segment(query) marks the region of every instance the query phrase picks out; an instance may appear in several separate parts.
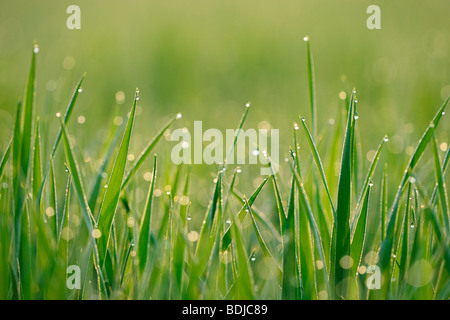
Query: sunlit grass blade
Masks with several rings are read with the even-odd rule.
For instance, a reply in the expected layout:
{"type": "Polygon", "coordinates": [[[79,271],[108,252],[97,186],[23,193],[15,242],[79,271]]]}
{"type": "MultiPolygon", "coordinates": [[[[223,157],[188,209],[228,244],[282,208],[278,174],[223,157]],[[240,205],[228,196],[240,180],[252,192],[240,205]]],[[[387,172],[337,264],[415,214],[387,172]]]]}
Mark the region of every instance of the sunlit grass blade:
{"type": "Polygon", "coordinates": [[[351,257],[353,262],[352,269],[353,274],[356,274],[358,266],[359,266],[362,256],[365,241],[367,230],[367,218],[369,206],[369,202],[371,187],[370,183],[368,187],[365,192],[360,215],[355,221],[355,227],[354,232],[352,236],[351,243],[351,257]]]}
{"type": "Polygon", "coordinates": [[[448,206],[448,198],[443,171],[442,170],[440,160],[436,139],[434,136],[432,139],[432,143],[434,159],[435,173],[441,206],[442,212],[442,219],[446,230],[446,234],[449,235],[450,233],[450,226],[448,206]]]}
{"type": "Polygon", "coordinates": [[[139,237],[137,250],[137,254],[139,258],[139,266],[142,272],[147,262],[148,251],[150,244],[150,225],[154,192],[154,188],[156,179],[157,169],[157,158],[155,155],[154,160],[154,164],[152,174],[152,178],[150,184],[145,207],[143,215],[141,220],[139,237]]]}
{"type": "Polygon", "coordinates": [[[158,132],[144,149],[129,170],[122,184],[122,190],[126,187],[132,177],[135,173],[140,167],[166,131],[176,120],[180,118],[181,114],[178,114],[170,119],[158,132]]]}
{"type": "Polygon", "coordinates": [[[37,118],[36,125],[35,136],[33,159],[33,170],[32,181],[33,199],[37,199],[36,198],[38,194],[41,183],[42,176],[40,148],[40,137],[39,118],[37,118]]]}
{"type": "Polygon", "coordinates": [[[351,205],[352,161],[354,139],[354,117],[355,113],[354,96],[355,91],[353,91],[350,101],[347,124],[341,163],[341,168],[339,180],[338,196],[335,225],[336,229],[336,237],[333,250],[335,251],[334,261],[332,263],[335,267],[333,278],[335,287],[341,285],[340,293],[334,292],[338,297],[346,298],[347,294],[347,290],[346,285],[343,280],[349,276],[349,270],[342,267],[340,261],[342,258],[350,255],[350,226],[349,224],[351,205]]]}
{"type": "Polygon", "coordinates": [[[385,239],[386,235],[386,224],[388,201],[388,180],[387,163],[385,163],[381,190],[380,209],[380,238],[382,242],[385,239]]]}
{"type": "Polygon", "coordinates": [[[449,101],[450,97],[448,97],[439,109],[432,121],[424,133],[411,157],[403,176],[394,200],[391,210],[386,232],[386,239],[381,244],[379,256],[379,263],[383,274],[386,280],[382,290],[385,294],[387,286],[390,280],[388,276],[391,268],[391,256],[392,252],[395,228],[400,200],[402,192],[411,174],[424,152],[428,144],[433,137],[434,130],[438,125],[443,115],[445,109],[449,101]]]}
{"type": "Polygon", "coordinates": [[[301,288],[299,268],[296,246],[295,213],[295,180],[293,176],[292,181],[287,214],[287,218],[283,235],[283,263],[282,267],[283,271],[282,290],[282,300],[297,300],[301,298],[301,293],[300,288],[301,288]]]}
{"type": "Polygon", "coordinates": [[[100,236],[97,241],[99,253],[99,258],[100,266],[103,265],[110,236],[111,228],[119,201],[120,193],[122,189],[122,182],[124,178],[125,167],[127,160],[129,146],[131,138],[131,134],[134,122],[137,98],[138,96],[138,90],[137,90],[129,116],[126,128],[115,161],[108,183],[107,187],[100,209],[98,220],[98,228],[100,231],[100,236]]]}
{"type": "Polygon", "coordinates": [[[312,155],[320,175],[323,184],[326,191],[329,202],[330,205],[332,210],[333,216],[335,218],[336,213],[335,209],[330,193],[322,162],[315,143],[314,139],[311,135],[303,117],[301,117],[301,122],[305,131],[308,143],[310,147],[312,155]]]}
{"type": "Polygon", "coordinates": [[[306,42],[307,54],[307,58],[308,80],[309,90],[310,104],[310,108],[312,123],[312,130],[313,134],[312,136],[315,140],[317,137],[317,107],[315,87],[315,80],[314,67],[310,44],[309,36],[305,36],[304,41],[306,42]]]}
{"type": "MultiPolygon", "coordinates": [[[[63,130],[61,126],[55,141],[47,164],[46,169],[42,178],[42,182],[36,198],[36,203],[40,203],[45,182],[49,171],[50,165],[50,159],[54,158],[62,136],[63,130]]],[[[85,74],[80,78],[77,84],[73,93],[71,99],[63,117],[63,124],[67,125],[72,113],[78,96],[81,91],[81,86],[84,80],[85,74]]]]}
{"type": "Polygon", "coordinates": [[[8,161],[11,150],[12,140],[8,143],[8,145],[0,161],[0,179],[2,178],[6,165],[8,161]]]}

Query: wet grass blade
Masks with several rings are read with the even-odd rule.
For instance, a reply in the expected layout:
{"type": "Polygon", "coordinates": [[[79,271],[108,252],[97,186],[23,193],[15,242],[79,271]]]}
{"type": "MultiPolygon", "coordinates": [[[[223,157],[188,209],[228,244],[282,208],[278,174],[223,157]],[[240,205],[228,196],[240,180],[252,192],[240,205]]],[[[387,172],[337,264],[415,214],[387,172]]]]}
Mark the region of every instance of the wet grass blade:
{"type": "Polygon", "coordinates": [[[283,234],[283,263],[282,267],[283,271],[281,299],[286,300],[297,300],[301,298],[300,284],[300,276],[296,245],[295,210],[295,180],[293,176],[292,181],[290,195],[288,206],[287,217],[285,227],[283,234]]]}
{"type": "Polygon", "coordinates": [[[437,145],[436,138],[433,136],[432,143],[434,159],[435,173],[441,206],[442,212],[442,216],[447,235],[449,235],[450,233],[449,210],[448,212],[448,198],[443,171],[441,167],[440,159],[437,145]]]}
{"type": "Polygon", "coordinates": [[[165,132],[176,120],[181,117],[178,115],[171,118],[153,138],[150,142],[144,149],[139,156],[128,172],[122,184],[122,190],[126,187],[132,177],[135,173],[140,167],[161,138],[165,132]]]}
{"type": "Polygon", "coordinates": [[[308,128],[306,125],[305,120],[302,116],[301,118],[301,122],[305,131],[306,137],[311,150],[312,155],[322,180],[322,182],[326,191],[329,202],[332,209],[334,219],[335,217],[336,219],[336,213],[335,209],[330,193],[322,162],[320,157],[315,143],[313,138],[310,133],[308,128]]]}
{"type": "MultiPolygon", "coordinates": [[[[61,126],[51,151],[50,158],[43,176],[42,178],[42,182],[37,195],[36,200],[37,203],[40,203],[45,183],[50,167],[50,159],[54,158],[62,136],[63,132],[63,128],[61,126]]],[[[63,122],[66,126],[70,118],[72,113],[83,82],[85,75],[83,75],[77,84],[63,118],[63,122]]]]}
{"type": "Polygon", "coordinates": [[[127,124],[113,168],[101,206],[98,218],[98,227],[100,231],[100,238],[98,238],[97,243],[99,252],[100,266],[103,266],[104,260],[106,256],[107,247],[109,240],[112,226],[119,201],[120,193],[122,189],[122,184],[124,177],[125,168],[127,160],[128,152],[135,115],[136,105],[138,95],[138,91],[137,89],[127,124]]]}
{"type": "Polygon", "coordinates": [[[140,226],[140,230],[137,251],[138,256],[139,260],[139,266],[142,272],[143,271],[147,261],[148,252],[150,244],[150,225],[154,192],[154,188],[156,179],[157,169],[157,158],[155,155],[151,182],[150,184],[145,207],[140,226]]]}
{"type": "Polygon", "coordinates": [[[382,289],[383,293],[386,294],[387,285],[390,281],[389,273],[391,268],[391,257],[394,239],[395,227],[402,192],[411,174],[424,152],[428,144],[433,137],[433,131],[438,125],[450,98],[449,96],[439,109],[437,113],[428,127],[425,131],[408,163],[407,167],[403,176],[394,200],[391,210],[386,232],[386,238],[381,244],[379,256],[379,262],[383,275],[386,278],[385,285],[382,289]]]}
{"type": "Polygon", "coordinates": [[[8,145],[2,158],[0,161],[0,179],[1,179],[8,160],[9,158],[10,152],[11,150],[12,140],[11,140],[8,145]]]}
{"type": "Polygon", "coordinates": [[[310,40],[308,36],[305,36],[304,39],[306,43],[307,53],[307,58],[308,80],[309,87],[310,105],[310,109],[312,121],[312,126],[313,138],[316,139],[317,137],[317,108],[315,88],[315,80],[314,67],[310,44],[310,40]]]}
{"type": "Polygon", "coordinates": [[[39,123],[39,119],[38,117],[36,123],[35,140],[34,144],[33,165],[32,187],[33,193],[33,199],[36,199],[38,194],[40,185],[41,185],[42,173],[41,165],[40,144],[40,134],[39,123]]]}
{"type": "Polygon", "coordinates": [[[354,100],[355,98],[354,91],[350,100],[346,133],[345,135],[338,189],[338,198],[335,224],[336,232],[335,247],[331,249],[334,250],[335,254],[333,263],[335,268],[334,281],[334,286],[336,287],[340,284],[342,284],[341,292],[337,295],[345,298],[347,294],[347,290],[346,286],[342,281],[349,276],[349,270],[344,268],[340,264],[340,260],[344,257],[350,255],[350,226],[349,224],[351,205],[352,162],[354,129],[354,121],[355,109],[354,100]]]}
{"type": "Polygon", "coordinates": [[[355,222],[355,230],[352,238],[351,245],[351,257],[353,262],[352,269],[353,274],[356,274],[358,266],[359,266],[362,256],[365,241],[367,229],[367,219],[369,204],[370,193],[371,189],[371,185],[369,184],[368,188],[365,193],[364,200],[362,204],[361,213],[358,218],[355,222]]]}

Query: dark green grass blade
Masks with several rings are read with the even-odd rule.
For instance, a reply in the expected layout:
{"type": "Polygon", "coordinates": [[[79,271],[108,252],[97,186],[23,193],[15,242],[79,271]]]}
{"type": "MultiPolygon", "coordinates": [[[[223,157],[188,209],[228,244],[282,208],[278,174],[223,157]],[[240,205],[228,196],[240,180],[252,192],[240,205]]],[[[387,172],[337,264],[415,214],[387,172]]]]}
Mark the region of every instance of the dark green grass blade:
{"type": "Polygon", "coordinates": [[[8,145],[2,158],[0,161],[0,179],[1,179],[5,169],[7,162],[8,161],[11,150],[12,140],[11,140],[8,145]]]}
{"type": "Polygon", "coordinates": [[[104,171],[105,173],[106,168],[109,163],[115,149],[122,135],[122,131],[118,128],[113,139],[109,145],[105,155],[101,166],[96,176],[88,202],[90,208],[92,212],[95,212],[97,201],[101,188],[101,184],[104,171]]]}
{"type": "Polygon", "coordinates": [[[40,136],[39,119],[38,117],[36,123],[35,140],[34,144],[33,165],[32,187],[33,193],[33,199],[36,199],[37,196],[39,191],[39,188],[41,184],[42,174],[41,164],[40,145],[40,136]]]}
{"type": "Polygon", "coordinates": [[[36,72],[36,55],[37,51],[33,50],[31,63],[27,85],[25,93],[24,101],[23,120],[22,124],[21,163],[21,168],[24,175],[26,176],[28,170],[30,157],[30,153],[32,146],[32,137],[35,108],[36,72]]]}
{"type": "Polygon", "coordinates": [[[386,142],[386,137],[383,139],[379,145],[375,155],[373,159],[366,177],[363,183],[363,188],[362,186],[361,192],[358,199],[357,204],[355,211],[355,215],[352,224],[352,226],[356,226],[355,221],[357,220],[361,210],[362,201],[372,180],[374,172],[377,166],[380,156],[381,151],[385,142],[386,142]]]}
{"type": "Polygon", "coordinates": [[[424,152],[433,135],[433,129],[437,127],[450,98],[447,98],[438,111],[431,123],[425,131],[416,148],[415,151],[411,157],[401,181],[392,206],[386,232],[386,238],[381,244],[379,256],[379,263],[382,273],[385,278],[385,286],[383,286],[382,290],[385,295],[387,286],[390,280],[389,273],[391,269],[391,257],[393,245],[395,229],[396,229],[395,225],[402,192],[411,174],[424,152]]]}
{"type": "Polygon", "coordinates": [[[126,176],[122,184],[122,189],[124,189],[129,182],[132,177],[135,173],[140,167],[161,138],[165,132],[178,118],[178,116],[173,116],[162,128],[153,138],[150,142],[144,149],[139,156],[126,175],[126,176]]]}
{"type": "MultiPolygon", "coordinates": [[[[240,210],[238,214],[237,219],[241,223],[247,215],[245,200],[233,190],[233,182],[231,185],[231,191],[238,199],[243,205],[242,209],[240,210]]],[[[232,238],[231,235],[231,225],[230,225],[226,231],[225,232],[222,238],[222,250],[225,250],[231,243],[232,238]]],[[[251,207],[268,179],[268,177],[266,177],[263,181],[252,194],[248,200],[248,205],[251,207]]],[[[264,220],[254,212],[256,217],[255,218],[259,220],[264,220]]],[[[231,220],[231,224],[235,222],[231,220]]]]}
{"type": "Polygon", "coordinates": [[[448,198],[443,171],[441,167],[440,159],[436,139],[432,138],[432,143],[434,159],[435,173],[441,206],[442,212],[442,216],[447,235],[450,234],[450,227],[448,207],[448,198]]]}
{"type": "Polygon", "coordinates": [[[154,188],[156,179],[157,169],[157,158],[155,155],[154,159],[154,163],[152,175],[152,179],[150,184],[146,203],[140,226],[140,232],[139,236],[137,252],[139,260],[139,266],[142,272],[146,264],[150,242],[150,225],[152,209],[154,188]]]}
{"type": "Polygon", "coordinates": [[[298,262],[296,246],[295,213],[295,178],[293,177],[292,179],[290,195],[288,206],[288,214],[283,235],[283,266],[282,291],[281,298],[284,300],[296,300],[301,299],[299,266],[298,262]]]}
{"type": "Polygon", "coordinates": [[[107,246],[110,238],[111,228],[119,201],[120,193],[122,189],[122,184],[124,177],[125,168],[127,160],[129,146],[131,138],[131,134],[134,122],[137,97],[137,92],[133,102],[133,103],[128,121],[112,171],[104,197],[100,208],[100,212],[98,218],[98,228],[102,235],[98,238],[97,243],[99,252],[100,266],[102,266],[106,256],[107,246]]]}
{"type": "MultiPolygon", "coordinates": [[[[52,148],[49,161],[47,164],[46,169],[42,178],[42,182],[38,193],[36,199],[36,203],[40,203],[45,183],[49,171],[50,165],[50,159],[53,159],[55,155],[61,139],[63,133],[63,129],[61,126],[57,136],[57,137],[52,148]]],[[[67,108],[62,122],[66,125],[70,118],[75,105],[75,103],[80,92],[80,89],[84,79],[85,75],[83,75],[77,84],[74,91],[71,99],[67,108]]]]}
{"type": "Polygon", "coordinates": [[[301,118],[301,122],[305,131],[308,143],[310,147],[312,155],[320,175],[323,184],[326,191],[329,202],[332,209],[334,219],[335,217],[336,219],[336,213],[329,189],[322,162],[315,143],[313,138],[310,133],[308,128],[306,125],[305,120],[302,116],[301,118]]]}
{"type": "Polygon", "coordinates": [[[306,41],[307,55],[308,80],[309,88],[310,108],[312,123],[313,138],[316,139],[317,137],[317,108],[315,88],[315,80],[314,67],[312,55],[310,45],[310,41],[308,35],[303,39],[306,41]]]}
{"type": "Polygon", "coordinates": [[[362,204],[361,213],[358,218],[355,222],[355,230],[352,238],[351,245],[351,257],[353,262],[352,269],[353,274],[356,274],[356,272],[361,260],[364,246],[367,229],[367,218],[369,206],[369,201],[371,188],[370,184],[366,190],[364,197],[364,200],[362,204]]]}
{"type": "Polygon", "coordinates": [[[387,206],[388,198],[388,178],[387,163],[385,163],[385,167],[384,168],[382,185],[381,189],[380,218],[380,222],[381,226],[380,231],[380,238],[382,242],[385,239],[386,235],[386,224],[387,210],[388,204],[387,206]]]}
{"type": "Polygon", "coordinates": [[[86,195],[79,168],[73,153],[73,150],[68,138],[68,133],[64,123],[61,120],[62,128],[62,138],[65,150],[66,156],[67,165],[72,178],[79,202],[83,216],[85,222],[89,232],[91,234],[94,228],[95,220],[90,210],[86,197],[86,195]]]}
{"type": "Polygon", "coordinates": [[[341,267],[340,260],[345,256],[350,256],[350,228],[349,224],[351,204],[352,160],[353,141],[354,131],[354,116],[355,112],[354,105],[354,90],[351,98],[348,115],[347,127],[344,142],[339,181],[337,207],[335,225],[336,229],[335,250],[334,262],[333,263],[335,268],[334,281],[334,286],[336,287],[342,283],[342,288],[339,295],[345,298],[347,294],[347,290],[346,286],[342,281],[349,276],[349,270],[341,267]]]}

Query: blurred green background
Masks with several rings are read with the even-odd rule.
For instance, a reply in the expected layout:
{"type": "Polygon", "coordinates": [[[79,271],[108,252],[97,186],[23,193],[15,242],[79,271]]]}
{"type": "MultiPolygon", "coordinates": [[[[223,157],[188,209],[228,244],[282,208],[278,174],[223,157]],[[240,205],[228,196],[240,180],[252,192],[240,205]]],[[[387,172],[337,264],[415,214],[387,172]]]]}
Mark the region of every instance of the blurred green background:
{"type": "MultiPolygon", "coordinates": [[[[310,118],[307,78],[306,47],[302,39],[306,34],[310,36],[315,65],[320,131],[337,112],[343,102],[339,99],[339,91],[357,88],[360,132],[364,155],[377,146],[384,134],[391,136],[389,151],[396,157],[409,153],[444,98],[450,94],[450,22],[449,16],[450,2],[442,0],[412,1],[365,1],[357,0],[331,1],[198,1],[20,1],[0,2],[0,150],[4,149],[10,138],[14,112],[25,86],[33,40],[40,46],[37,63],[37,114],[64,112],[77,80],[87,71],[82,94],[75,109],[75,118],[85,116],[85,124],[72,122],[69,129],[76,134],[88,154],[90,149],[97,151],[99,142],[105,140],[111,123],[117,115],[124,116],[129,110],[135,87],[140,87],[141,97],[132,148],[137,153],[169,117],[178,112],[183,112],[183,120],[175,125],[191,128],[194,120],[203,120],[203,128],[236,128],[246,101],[253,103],[245,128],[270,124],[272,128],[280,128],[282,159],[291,143],[292,125],[300,115],[310,118]],[[366,8],[373,3],[381,7],[381,30],[368,30],[366,8]],[[68,30],[66,9],[71,3],[81,7],[81,30],[68,30]]],[[[444,121],[439,135],[440,141],[448,141],[448,121],[444,121]]],[[[50,124],[45,129],[57,126],[57,119],[50,116],[50,124]]]]}

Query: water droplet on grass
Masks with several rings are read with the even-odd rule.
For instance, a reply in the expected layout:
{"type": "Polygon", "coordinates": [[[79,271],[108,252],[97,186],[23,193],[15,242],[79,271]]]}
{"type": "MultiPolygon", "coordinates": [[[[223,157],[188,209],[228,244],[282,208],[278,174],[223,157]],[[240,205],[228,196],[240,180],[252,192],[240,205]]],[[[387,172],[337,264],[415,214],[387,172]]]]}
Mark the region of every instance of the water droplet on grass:
{"type": "Polygon", "coordinates": [[[80,87],[78,90],[79,93],[82,93],[83,91],[82,87],[81,89],[80,87]]]}
{"type": "Polygon", "coordinates": [[[35,44],[33,49],[34,53],[38,53],[39,51],[39,46],[36,44],[35,44]]]}
{"type": "Polygon", "coordinates": [[[389,139],[386,135],[383,140],[386,142],[390,141],[389,140],[389,139]]]}

